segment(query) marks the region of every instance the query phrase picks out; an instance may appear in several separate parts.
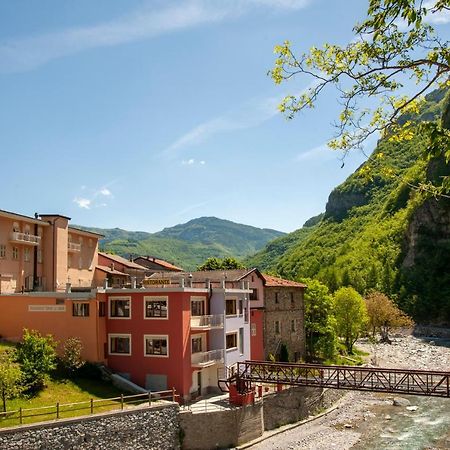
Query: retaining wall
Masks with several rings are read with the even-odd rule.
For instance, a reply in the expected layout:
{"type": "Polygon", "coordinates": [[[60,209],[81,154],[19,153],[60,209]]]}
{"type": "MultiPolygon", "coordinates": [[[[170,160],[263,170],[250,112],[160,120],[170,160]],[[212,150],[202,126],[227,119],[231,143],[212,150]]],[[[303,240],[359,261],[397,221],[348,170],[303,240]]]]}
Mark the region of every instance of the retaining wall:
{"type": "Polygon", "coordinates": [[[97,449],[120,450],[171,450],[180,448],[179,439],[179,423],[178,419],[179,405],[171,402],[163,405],[137,407],[132,409],[56,421],[29,425],[0,430],[0,449],[17,450],[40,450],[97,449]]]}

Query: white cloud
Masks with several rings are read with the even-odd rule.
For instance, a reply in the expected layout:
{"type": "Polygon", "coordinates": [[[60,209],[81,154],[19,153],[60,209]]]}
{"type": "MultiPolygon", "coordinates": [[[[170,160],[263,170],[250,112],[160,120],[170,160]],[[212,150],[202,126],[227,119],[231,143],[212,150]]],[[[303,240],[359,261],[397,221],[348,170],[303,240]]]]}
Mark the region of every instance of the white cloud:
{"type": "Polygon", "coordinates": [[[90,209],[91,205],[91,200],[86,198],[76,198],[73,200],[80,208],[85,209],[90,209]]]}
{"type": "Polygon", "coordinates": [[[206,161],[202,160],[200,161],[200,165],[205,165],[206,163],[206,161]]]}
{"type": "Polygon", "coordinates": [[[205,24],[214,23],[236,18],[251,13],[257,8],[266,8],[283,11],[304,8],[310,0],[229,0],[225,1],[207,0],[190,0],[183,2],[161,2],[164,6],[158,9],[152,4],[147,5],[115,20],[90,26],[69,28],[55,32],[22,38],[0,41],[0,72],[14,72],[31,70],[54,59],[94,48],[118,45],[150,38],[166,33],[182,30],[205,24]]]}
{"type": "Polygon", "coordinates": [[[223,115],[205,122],[195,127],[179,138],[166,149],[164,153],[169,154],[184,148],[200,144],[206,141],[216,134],[256,127],[279,113],[277,107],[280,101],[280,97],[270,97],[263,99],[258,99],[250,101],[243,105],[238,110],[234,110],[223,115]]]}
{"type": "Polygon", "coordinates": [[[192,159],[183,160],[182,159],[181,164],[186,166],[201,165],[205,165],[206,163],[206,161],[202,160],[197,162],[195,159],[191,158],[192,159]]]}
{"type": "Polygon", "coordinates": [[[111,191],[107,188],[103,188],[99,191],[99,195],[100,194],[107,197],[111,197],[112,195],[111,191]]]}
{"type": "Polygon", "coordinates": [[[321,145],[302,152],[295,157],[295,161],[300,162],[322,160],[321,161],[335,159],[338,157],[337,153],[331,150],[325,143],[321,145]]]}

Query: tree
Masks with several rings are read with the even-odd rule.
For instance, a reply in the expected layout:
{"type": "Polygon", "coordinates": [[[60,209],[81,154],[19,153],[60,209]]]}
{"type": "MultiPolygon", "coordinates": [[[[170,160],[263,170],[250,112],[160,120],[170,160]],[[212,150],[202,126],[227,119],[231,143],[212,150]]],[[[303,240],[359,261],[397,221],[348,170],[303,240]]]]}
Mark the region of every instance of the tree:
{"type": "Polygon", "coordinates": [[[367,313],[365,304],[363,299],[356,290],[350,287],[342,287],[335,292],[334,299],[335,314],[337,325],[337,333],[344,341],[348,354],[353,354],[353,345],[360,336],[361,332],[364,330],[367,320],[367,313]]]}
{"type": "Polygon", "coordinates": [[[196,268],[201,271],[220,270],[244,269],[244,267],[241,263],[234,258],[228,257],[223,259],[215,257],[210,257],[201,265],[196,268]]]}
{"type": "Polygon", "coordinates": [[[374,338],[378,331],[381,335],[381,342],[391,343],[389,336],[389,332],[394,328],[413,325],[412,319],[403,312],[395,305],[391,299],[384,294],[379,292],[372,292],[365,299],[368,317],[368,326],[374,338]]]}
{"type": "Polygon", "coordinates": [[[25,384],[29,390],[36,391],[43,388],[45,385],[46,378],[50,372],[56,368],[56,349],[57,343],[51,335],[42,336],[38,331],[25,329],[24,330],[22,341],[18,346],[17,353],[17,360],[21,367],[25,384]]]}
{"type": "MultiPolygon", "coordinates": [[[[450,112],[450,106],[444,113],[442,122],[422,121],[417,125],[413,117],[419,110],[424,94],[436,88],[450,86],[450,44],[436,34],[434,29],[427,21],[437,20],[440,14],[450,11],[450,0],[432,0],[428,2],[412,0],[370,0],[366,20],[354,27],[355,38],[348,44],[344,46],[325,43],[322,48],[312,47],[309,52],[296,56],[289,41],[275,47],[276,58],[274,67],[269,73],[277,85],[296,76],[312,77],[312,84],[299,95],[288,95],[278,108],[291,119],[301,110],[314,107],[316,100],[327,87],[332,86],[337,89],[342,108],[336,127],[336,135],[329,143],[330,148],[343,150],[345,156],[351,148],[361,148],[363,143],[370,135],[377,133],[395,140],[411,139],[419,133],[428,137],[427,157],[443,156],[448,164],[450,160],[450,128],[444,123],[450,112]],[[418,85],[411,98],[400,95],[405,83],[409,78],[418,85]]],[[[450,177],[446,173],[440,185],[422,184],[419,188],[443,195],[450,190],[450,177]]]]}
{"type": "Polygon", "coordinates": [[[16,397],[23,391],[22,380],[23,375],[21,370],[19,364],[15,362],[16,354],[15,356],[15,351],[11,350],[0,351],[0,394],[3,406],[3,411],[7,412],[6,400],[16,397]]]}
{"type": "Polygon", "coordinates": [[[81,355],[83,347],[82,343],[80,339],[75,337],[70,337],[64,342],[63,349],[63,353],[61,357],[61,361],[64,368],[70,373],[68,374],[72,374],[77,370],[81,368],[85,363],[81,355]]]}
{"type": "Polygon", "coordinates": [[[304,296],[305,314],[305,326],[306,348],[308,359],[313,360],[320,358],[330,359],[334,356],[336,349],[336,322],[333,309],[333,299],[329,292],[327,286],[314,279],[309,278],[300,280],[308,286],[304,296]]]}

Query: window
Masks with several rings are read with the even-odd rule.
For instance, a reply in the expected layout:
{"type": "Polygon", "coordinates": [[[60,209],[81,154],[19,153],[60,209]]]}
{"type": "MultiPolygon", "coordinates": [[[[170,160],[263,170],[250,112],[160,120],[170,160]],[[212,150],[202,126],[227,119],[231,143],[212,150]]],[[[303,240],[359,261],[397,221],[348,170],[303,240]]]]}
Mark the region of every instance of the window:
{"type": "Polygon", "coordinates": [[[239,350],[242,355],[244,352],[244,328],[239,328],[239,350]]]}
{"type": "Polygon", "coordinates": [[[168,318],[168,301],[167,297],[144,297],[144,318],[168,318]]]}
{"type": "Polygon", "coordinates": [[[0,245],[0,258],[5,258],[6,256],[6,245],[0,245]]]}
{"type": "Polygon", "coordinates": [[[111,318],[131,318],[131,313],[130,309],[131,299],[128,297],[116,297],[114,298],[109,298],[109,309],[111,318]]]}
{"type": "Polygon", "coordinates": [[[131,355],[131,335],[127,334],[109,334],[109,354],[126,355],[131,355]]]}
{"type": "Polygon", "coordinates": [[[99,317],[105,317],[106,315],[106,302],[102,302],[104,301],[100,302],[99,301],[98,308],[99,306],[98,313],[99,317]]]}
{"type": "Polygon", "coordinates": [[[277,292],[275,292],[275,303],[278,304],[279,302],[279,293],[277,292]]]}
{"type": "Polygon", "coordinates": [[[226,315],[235,315],[237,314],[237,310],[236,307],[237,307],[236,303],[236,299],[227,299],[226,302],[226,315]]]}
{"type": "Polygon", "coordinates": [[[17,260],[19,259],[19,251],[18,247],[12,247],[12,259],[17,260]]]}
{"type": "Polygon", "coordinates": [[[252,289],[252,292],[251,292],[249,297],[251,301],[257,301],[258,299],[258,290],[256,289],[252,289]]]}
{"type": "Polygon", "coordinates": [[[226,349],[233,349],[237,348],[237,333],[235,332],[226,335],[226,349]]]}
{"type": "Polygon", "coordinates": [[[25,248],[24,251],[24,260],[25,262],[29,262],[30,260],[30,250],[29,248],[25,248]]]}
{"type": "Polygon", "coordinates": [[[291,320],[291,332],[296,332],[296,327],[295,320],[291,320]]]}
{"type": "Polygon", "coordinates": [[[43,249],[39,248],[37,250],[37,261],[38,263],[42,263],[43,259],[42,256],[42,250],[43,249]]]}
{"type": "Polygon", "coordinates": [[[256,323],[251,323],[251,336],[256,336],[257,334],[257,330],[256,323]]]}
{"type": "Polygon", "coordinates": [[[290,293],[291,306],[294,306],[295,305],[294,294],[295,293],[291,292],[290,293]]]}
{"type": "Polygon", "coordinates": [[[279,321],[275,321],[274,326],[275,330],[275,334],[280,334],[280,328],[281,330],[280,323],[279,321]]]}
{"type": "Polygon", "coordinates": [[[202,352],[202,337],[200,336],[198,337],[192,337],[191,340],[191,352],[192,354],[202,352]]]}
{"type": "Polygon", "coordinates": [[[20,232],[20,228],[18,223],[16,222],[14,222],[13,225],[13,232],[20,232]]]}
{"type": "Polygon", "coordinates": [[[168,336],[160,336],[144,335],[144,351],[145,356],[149,356],[168,357],[168,336]]]}
{"type": "Polygon", "coordinates": [[[195,299],[191,298],[191,316],[201,316],[205,314],[205,303],[203,298],[201,299],[195,299]]]}
{"type": "Polygon", "coordinates": [[[74,302],[73,305],[73,316],[80,317],[88,317],[89,315],[89,305],[88,303],[84,303],[74,302]]]}
{"type": "Polygon", "coordinates": [[[239,299],[239,315],[242,316],[243,314],[243,300],[241,299],[239,299]]]}

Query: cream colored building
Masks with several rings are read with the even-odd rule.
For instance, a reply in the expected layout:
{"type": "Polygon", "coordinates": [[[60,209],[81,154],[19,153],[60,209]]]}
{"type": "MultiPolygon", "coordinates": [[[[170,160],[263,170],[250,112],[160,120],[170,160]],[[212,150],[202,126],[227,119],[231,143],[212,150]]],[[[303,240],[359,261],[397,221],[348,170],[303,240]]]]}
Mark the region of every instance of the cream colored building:
{"type": "Polygon", "coordinates": [[[94,287],[94,277],[95,269],[98,263],[98,241],[101,235],[69,226],[70,218],[55,214],[36,214],[34,218],[7,211],[0,210],[0,294],[4,294],[37,291],[65,291],[70,283],[71,290],[86,290],[94,287]]]}

